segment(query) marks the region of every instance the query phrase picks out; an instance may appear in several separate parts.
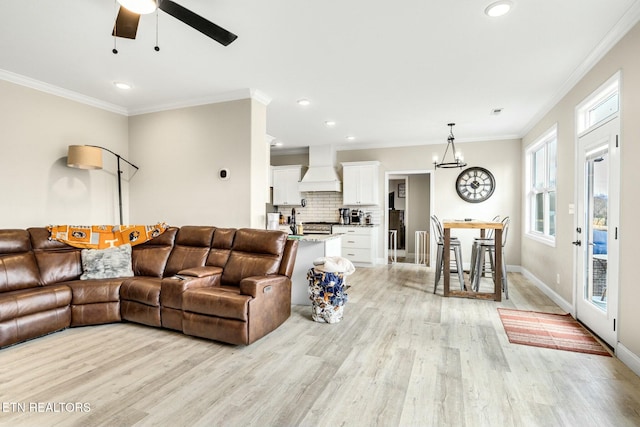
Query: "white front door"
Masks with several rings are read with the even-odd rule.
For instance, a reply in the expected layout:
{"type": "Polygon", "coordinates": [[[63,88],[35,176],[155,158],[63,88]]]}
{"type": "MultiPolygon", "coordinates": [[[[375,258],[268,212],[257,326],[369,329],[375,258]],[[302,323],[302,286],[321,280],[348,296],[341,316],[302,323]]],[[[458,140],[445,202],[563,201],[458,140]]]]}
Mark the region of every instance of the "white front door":
{"type": "Polygon", "coordinates": [[[615,118],[610,121],[579,137],[578,142],[576,220],[576,280],[576,317],[608,344],[615,348],[617,337],[618,260],[619,190],[619,118],[615,118]]]}

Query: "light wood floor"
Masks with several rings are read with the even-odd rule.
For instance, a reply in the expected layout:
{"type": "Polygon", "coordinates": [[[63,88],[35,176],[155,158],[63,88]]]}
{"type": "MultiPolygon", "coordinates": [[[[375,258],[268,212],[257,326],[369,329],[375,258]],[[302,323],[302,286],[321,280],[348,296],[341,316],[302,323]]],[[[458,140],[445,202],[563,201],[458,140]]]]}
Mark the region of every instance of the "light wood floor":
{"type": "MultiPolygon", "coordinates": [[[[519,275],[510,273],[510,300],[501,303],[443,297],[432,293],[432,275],[424,266],[400,265],[360,268],[347,280],[351,286],[343,322],[331,325],[310,321],[310,307],[296,306],[290,319],[275,332],[248,347],[236,347],[184,336],[174,332],[132,324],[115,324],[72,329],[0,350],[0,425],[15,426],[95,426],[163,425],[170,426],[477,426],[640,426],[640,378],[614,358],[508,344],[496,308],[501,306],[561,313],[558,307],[519,275]],[[82,403],[89,412],[30,412],[30,404],[82,403]],[[11,407],[11,403],[25,404],[25,411],[11,407]]],[[[40,410],[62,408],[41,406],[40,410]]]]}

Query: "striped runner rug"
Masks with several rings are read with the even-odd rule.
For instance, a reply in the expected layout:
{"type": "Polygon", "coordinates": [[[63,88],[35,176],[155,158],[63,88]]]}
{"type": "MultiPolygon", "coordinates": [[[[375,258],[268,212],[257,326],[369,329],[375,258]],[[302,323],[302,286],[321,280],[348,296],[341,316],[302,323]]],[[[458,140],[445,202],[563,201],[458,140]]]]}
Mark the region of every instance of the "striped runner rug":
{"type": "Polygon", "coordinates": [[[510,343],[585,353],[607,356],[612,356],[594,337],[591,333],[587,330],[569,314],[564,315],[502,308],[498,308],[499,315],[510,343]]]}

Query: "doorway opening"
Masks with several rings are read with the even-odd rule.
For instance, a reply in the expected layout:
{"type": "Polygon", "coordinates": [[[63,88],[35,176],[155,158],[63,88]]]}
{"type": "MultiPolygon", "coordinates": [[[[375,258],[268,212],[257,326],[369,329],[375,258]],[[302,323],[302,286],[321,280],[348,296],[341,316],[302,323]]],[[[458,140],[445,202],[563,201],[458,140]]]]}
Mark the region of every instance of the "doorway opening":
{"type": "Polygon", "coordinates": [[[404,263],[421,264],[427,266],[431,266],[431,245],[430,220],[433,191],[432,187],[431,170],[411,170],[409,171],[389,171],[385,173],[385,191],[388,196],[385,200],[384,243],[384,253],[387,263],[404,263]]]}

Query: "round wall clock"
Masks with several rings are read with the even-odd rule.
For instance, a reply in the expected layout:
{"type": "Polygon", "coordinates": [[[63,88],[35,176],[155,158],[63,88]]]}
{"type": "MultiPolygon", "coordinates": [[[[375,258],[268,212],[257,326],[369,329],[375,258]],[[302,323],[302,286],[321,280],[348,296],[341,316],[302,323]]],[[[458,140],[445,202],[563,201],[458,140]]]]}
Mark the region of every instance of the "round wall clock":
{"type": "Polygon", "coordinates": [[[477,203],[485,201],[493,194],[495,187],[495,179],[491,172],[484,168],[480,167],[470,167],[461,172],[457,178],[456,183],[456,190],[459,196],[464,200],[471,203],[477,203]]]}

